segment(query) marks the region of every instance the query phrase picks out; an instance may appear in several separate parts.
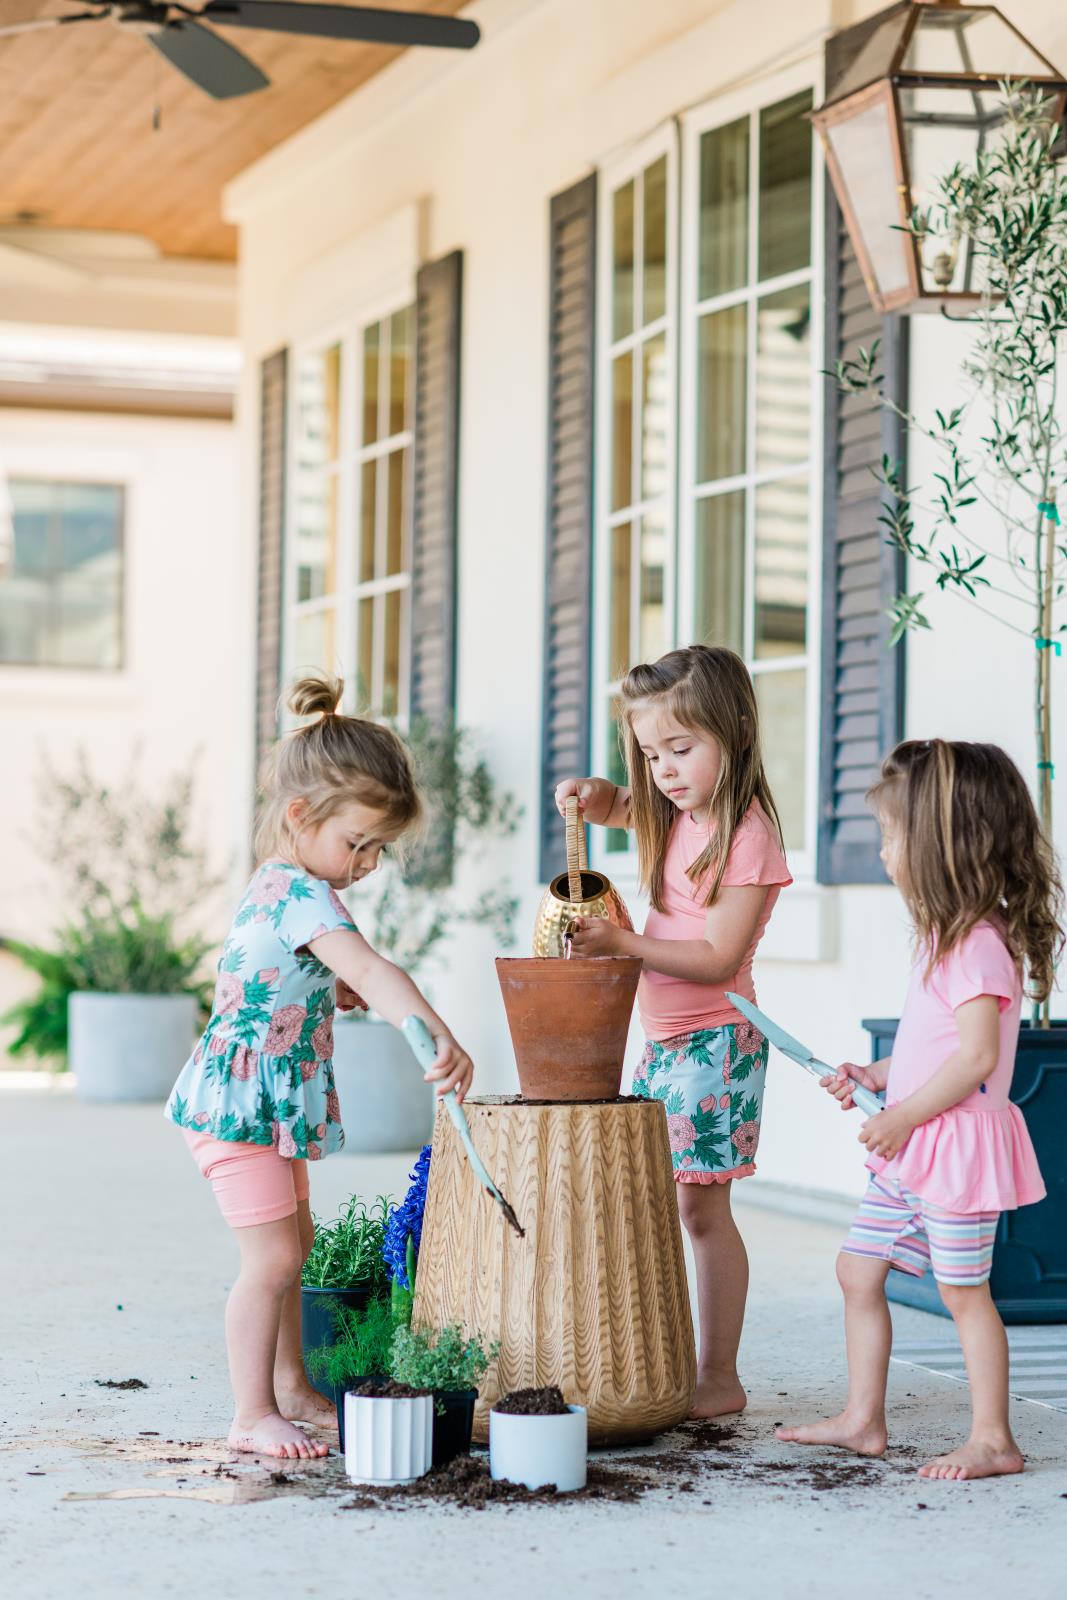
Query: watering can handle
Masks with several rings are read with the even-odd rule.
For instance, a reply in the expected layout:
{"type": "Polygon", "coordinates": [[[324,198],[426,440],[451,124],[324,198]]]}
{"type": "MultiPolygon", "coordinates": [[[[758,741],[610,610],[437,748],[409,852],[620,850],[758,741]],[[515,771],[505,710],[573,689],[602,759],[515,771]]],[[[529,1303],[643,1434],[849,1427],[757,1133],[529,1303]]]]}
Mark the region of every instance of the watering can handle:
{"type": "Polygon", "coordinates": [[[585,826],[581,814],[577,795],[571,795],[566,802],[566,837],[568,888],[570,900],[574,903],[580,903],[583,898],[580,873],[588,870],[585,826]]]}

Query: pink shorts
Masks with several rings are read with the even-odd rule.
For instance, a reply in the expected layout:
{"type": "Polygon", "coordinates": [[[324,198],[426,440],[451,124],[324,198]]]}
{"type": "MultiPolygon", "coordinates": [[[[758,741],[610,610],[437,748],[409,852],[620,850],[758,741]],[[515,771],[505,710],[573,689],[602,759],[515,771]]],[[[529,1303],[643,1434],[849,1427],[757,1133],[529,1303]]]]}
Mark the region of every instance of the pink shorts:
{"type": "Polygon", "coordinates": [[[206,1134],[183,1130],[184,1138],[203,1176],[210,1181],[223,1216],[232,1227],[247,1227],[275,1221],[296,1214],[298,1202],[309,1198],[309,1184],[306,1160],[282,1157],[273,1146],[242,1142],[219,1141],[206,1134]]]}

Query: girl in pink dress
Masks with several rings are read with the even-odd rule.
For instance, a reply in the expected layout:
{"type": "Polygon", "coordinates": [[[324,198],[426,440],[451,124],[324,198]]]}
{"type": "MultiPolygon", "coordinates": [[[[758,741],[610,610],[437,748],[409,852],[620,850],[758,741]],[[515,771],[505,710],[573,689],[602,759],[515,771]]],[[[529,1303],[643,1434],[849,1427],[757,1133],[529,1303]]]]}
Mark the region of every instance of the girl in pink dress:
{"type": "Polygon", "coordinates": [[[882,1455],[887,1445],[885,1399],[892,1330],[884,1288],[890,1268],[919,1275],[930,1265],[959,1333],[971,1387],[973,1428],[965,1445],[920,1467],[923,1477],[959,1479],[1019,1472],[1025,1463],[1008,1424],[1008,1342],[987,1285],[1000,1212],[1040,1201],[1046,1192],[1023,1115],[1009,1100],[1024,987],[1039,1002],[1049,996],[1063,939],[1058,920],[1063,898],[1055,863],[1022,775],[998,746],[937,741],[904,742],[890,755],[868,797],[881,823],[885,868],[905,898],[915,926],[916,958],[891,1058],[864,1068],[848,1062],[822,1083],[849,1110],[853,1081],[886,1092],[886,1109],[864,1122],[859,1136],[868,1151],[869,1186],[837,1262],[844,1294],[850,1389],[843,1413],[826,1421],[777,1431],[784,1441],[840,1445],[867,1455],[882,1455]]]}

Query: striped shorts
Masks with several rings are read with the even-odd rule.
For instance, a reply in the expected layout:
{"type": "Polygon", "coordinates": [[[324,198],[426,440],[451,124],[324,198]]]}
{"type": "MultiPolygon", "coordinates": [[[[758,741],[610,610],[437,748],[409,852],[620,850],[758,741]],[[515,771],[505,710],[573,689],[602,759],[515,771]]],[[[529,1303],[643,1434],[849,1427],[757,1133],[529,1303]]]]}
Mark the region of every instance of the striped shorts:
{"type": "Polygon", "coordinates": [[[959,1214],[931,1204],[893,1180],[873,1175],[842,1249],[846,1252],[887,1261],[892,1268],[920,1277],[931,1266],[936,1280],[947,1285],[976,1286],[988,1281],[999,1212],[959,1214]]]}

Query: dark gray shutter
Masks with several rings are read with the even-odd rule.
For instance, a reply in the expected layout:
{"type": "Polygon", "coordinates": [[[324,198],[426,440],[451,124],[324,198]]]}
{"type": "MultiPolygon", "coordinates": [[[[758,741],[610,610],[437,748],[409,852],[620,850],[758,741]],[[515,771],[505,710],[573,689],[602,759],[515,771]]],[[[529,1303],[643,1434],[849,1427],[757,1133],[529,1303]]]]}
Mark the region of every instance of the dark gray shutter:
{"type": "Polygon", "coordinates": [[[456,251],[420,269],[416,289],[414,444],[412,496],[412,558],[410,708],[412,718],[426,718],[436,729],[452,724],[455,699],[456,607],[462,252],[456,251]]]}
{"type": "Polygon", "coordinates": [[[561,832],[552,794],[560,779],[588,772],[590,748],[590,659],[593,514],[596,240],[596,177],[595,173],[551,199],[550,216],[546,559],[545,563],[540,831],[540,877],[546,881],[560,868],[561,832]]]}
{"type": "MultiPolygon", "coordinates": [[[[451,769],[449,737],[454,726],[456,659],[459,425],[462,277],[462,252],[456,251],[420,269],[416,282],[415,343],[414,456],[412,473],[410,704],[411,722],[423,724],[422,739],[432,749],[435,776],[446,783],[451,769]]],[[[450,883],[453,864],[453,831],[446,815],[436,817],[410,877],[430,887],[450,883]]]]}
{"type": "MultiPolygon", "coordinates": [[[[903,642],[890,650],[888,605],[903,586],[903,557],[888,541],[879,520],[884,494],[874,474],[885,454],[897,462],[905,459],[906,434],[900,420],[865,396],[843,394],[831,377],[826,379],[824,418],[824,514],[820,780],[819,785],[818,880],[825,883],[873,883],[886,881],[879,857],[879,829],[863,798],[882,758],[902,735],[905,655],[903,642]]],[[[896,316],[883,317],[873,309],[839,208],[827,184],[825,369],[879,340],[886,393],[903,406],[907,401],[907,320],[896,316]]]]}
{"type": "Polygon", "coordinates": [[[260,382],[259,535],[258,539],[255,740],[257,766],[263,751],[277,735],[280,691],[286,480],[286,445],[288,352],[283,348],[261,362],[260,382]]]}

